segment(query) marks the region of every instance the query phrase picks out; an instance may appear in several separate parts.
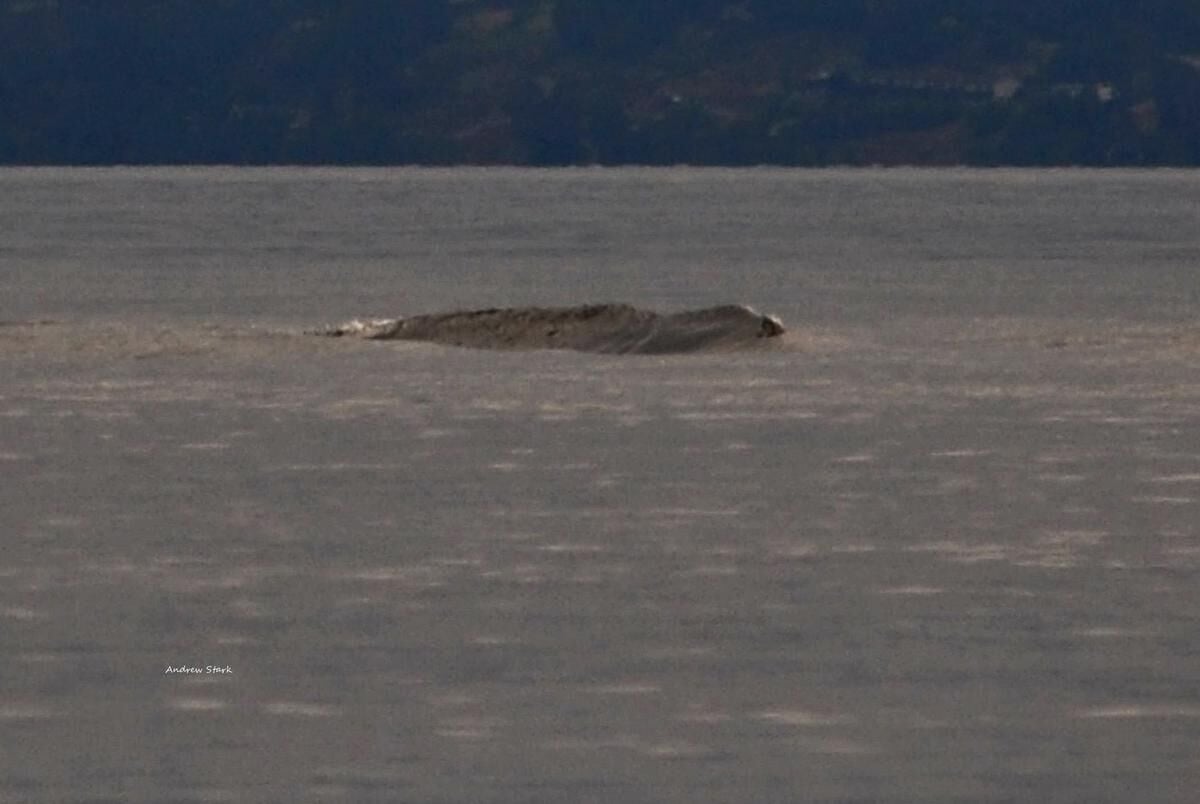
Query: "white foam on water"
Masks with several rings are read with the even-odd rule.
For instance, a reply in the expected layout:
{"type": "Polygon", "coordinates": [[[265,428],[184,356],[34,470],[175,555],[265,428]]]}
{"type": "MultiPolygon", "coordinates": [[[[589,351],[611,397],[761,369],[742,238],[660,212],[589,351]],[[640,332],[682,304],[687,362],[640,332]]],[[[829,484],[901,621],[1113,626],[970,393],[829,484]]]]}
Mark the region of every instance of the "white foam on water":
{"type": "Polygon", "coordinates": [[[1147,504],[1172,506],[1189,505],[1196,502],[1196,498],[1192,497],[1161,495],[1149,495],[1145,496],[1134,496],[1130,498],[1131,502],[1143,503],[1147,504]]]}
{"type": "Polygon", "coordinates": [[[773,709],[756,712],[754,717],[761,721],[788,727],[827,727],[845,725],[853,722],[853,719],[846,716],[818,713],[806,710],[788,709],[773,709]]]}
{"type": "Polygon", "coordinates": [[[42,705],[17,702],[0,703],[0,722],[9,721],[28,721],[49,719],[57,716],[56,711],[50,707],[42,705]]]}
{"type": "Polygon", "coordinates": [[[1200,473],[1184,473],[1168,475],[1156,476],[1148,478],[1147,482],[1166,484],[1189,483],[1200,483],[1200,473]]]}
{"type": "Polygon", "coordinates": [[[598,685],[588,689],[593,694],[607,696],[631,696],[652,695],[661,692],[661,685],[652,682],[634,681],[629,681],[614,684],[598,685]]]}
{"type": "Polygon", "coordinates": [[[211,712],[220,711],[228,708],[228,704],[225,700],[206,698],[192,698],[177,698],[169,699],[166,703],[167,708],[184,712],[211,712]]]}
{"type": "Polygon", "coordinates": [[[1144,629],[1136,629],[1117,627],[1093,627],[1091,628],[1079,629],[1072,632],[1076,635],[1091,639],[1100,639],[1104,640],[1115,639],[1122,639],[1145,638],[1154,636],[1154,632],[1144,629]]]}
{"type": "Polygon", "coordinates": [[[470,741],[487,739],[493,736],[497,728],[504,725],[506,721],[496,718],[465,715],[448,718],[442,721],[433,729],[436,735],[445,738],[470,741]]]}
{"type": "Polygon", "coordinates": [[[653,758],[667,760],[700,759],[711,757],[718,753],[712,748],[705,745],[683,740],[657,743],[641,747],[639,752],[653,758]]]}
{"type": "Polygon", "coordinates": [[[325,718],[339,716],[342,711],[337,707],[330,705],[293,701],[277,701],[268,703],[262,705],[261,709],[268,715],[310,718],[325,718]]]}
{"type": "Polygon", "coordinates": [[[1118,720],[1137,719],[1200,719],[1200,705],[1190,704],[1168,704],[1135,704],[1113,705],[1088,708],[1075,712],[1075,717],[1085,719],[1114,719],[1118,720]]]}
{"type": "Polygon", "coordinates": [[[13,606],[0,609],[0,618],[8,619],[26,622],[45,619],[49,616],[41,611],[21,606],[13,606]]]}
{"type": "Polygon", "coordinates": [[[860,453],[843,456],[833,459],[833,462],[838,463],[856,464],[859,463],[876,463],[878,459],[876,455],[869,453],[860,453]]]}

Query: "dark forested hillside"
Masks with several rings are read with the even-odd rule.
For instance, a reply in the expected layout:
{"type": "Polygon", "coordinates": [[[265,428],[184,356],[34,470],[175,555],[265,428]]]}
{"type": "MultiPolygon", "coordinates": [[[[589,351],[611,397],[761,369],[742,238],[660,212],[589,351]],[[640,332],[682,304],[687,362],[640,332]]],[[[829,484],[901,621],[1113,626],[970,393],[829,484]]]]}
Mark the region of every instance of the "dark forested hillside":
{"type": "Polygon", "coordinates": [[[1200,0],[202,0],[0,0],[0,164],[222,163],[455,164],[671,164],[1200,164],[1200,0]]]}

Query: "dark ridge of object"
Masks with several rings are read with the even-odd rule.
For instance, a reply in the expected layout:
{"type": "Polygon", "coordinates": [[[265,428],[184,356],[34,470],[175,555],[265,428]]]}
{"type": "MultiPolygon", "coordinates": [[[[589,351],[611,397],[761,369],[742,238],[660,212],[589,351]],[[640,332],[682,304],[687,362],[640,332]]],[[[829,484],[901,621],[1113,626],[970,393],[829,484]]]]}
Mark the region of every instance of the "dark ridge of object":
{"type": "Polygon", "coordinates": [[[727,305],[668,314],[644,310],[625,304],[598,304],[549,308],[536,307],[496,308],[422,315],[407,318],[352,321],[312,333],[331,337],[354,336],[372,340],[408,340],[482,349],[562,349],[608,354],[655,354],[688,353],[751,348],[782,335],[786,331],[778,319],[741,305],[727,305]]]}

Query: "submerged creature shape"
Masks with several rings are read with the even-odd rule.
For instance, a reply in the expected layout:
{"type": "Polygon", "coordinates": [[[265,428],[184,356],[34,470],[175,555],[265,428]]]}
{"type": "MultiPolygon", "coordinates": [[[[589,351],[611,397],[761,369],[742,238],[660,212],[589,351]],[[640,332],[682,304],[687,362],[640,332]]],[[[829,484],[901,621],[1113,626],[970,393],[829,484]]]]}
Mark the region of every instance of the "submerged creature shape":
{"type": "Polygon", "coordinates": [[[780,320],[742,305],[726,305],[674,313],[660,313],[622,304],[597,304],[566,307],[532,307],[494,308],[412,316],[407,318],[355,320],[314,332],[328,337],[351,336],[374,340],[408,340],[484,349],[562,349],[611,354],[666,354],[750,348],[784,335],[785,329],[780,320]]]}

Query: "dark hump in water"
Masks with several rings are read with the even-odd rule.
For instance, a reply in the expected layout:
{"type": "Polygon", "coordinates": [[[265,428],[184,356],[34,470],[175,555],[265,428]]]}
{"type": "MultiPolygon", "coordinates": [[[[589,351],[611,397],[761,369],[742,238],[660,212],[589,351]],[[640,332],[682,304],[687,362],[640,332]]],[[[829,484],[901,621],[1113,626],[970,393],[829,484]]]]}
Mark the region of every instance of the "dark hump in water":
{"type": "Polygon", "coordinates": [[[563,349],[612,354],[666,354],[754,348],[785,333],[780,320],[737,304],[666,314],[636,308],[626,304],[599,304],[567,307],[537,307],[493,308],[421,315],[406,318],[351,322],[318,333],[333,336],[355,336],[377,340],[409,340],[485,349],[563,349]]]}

